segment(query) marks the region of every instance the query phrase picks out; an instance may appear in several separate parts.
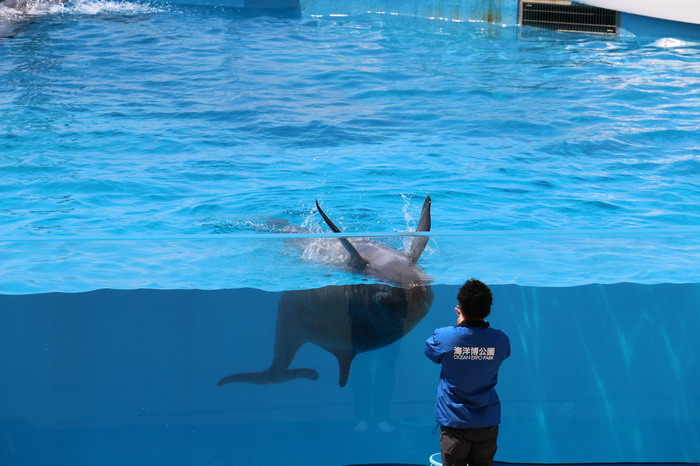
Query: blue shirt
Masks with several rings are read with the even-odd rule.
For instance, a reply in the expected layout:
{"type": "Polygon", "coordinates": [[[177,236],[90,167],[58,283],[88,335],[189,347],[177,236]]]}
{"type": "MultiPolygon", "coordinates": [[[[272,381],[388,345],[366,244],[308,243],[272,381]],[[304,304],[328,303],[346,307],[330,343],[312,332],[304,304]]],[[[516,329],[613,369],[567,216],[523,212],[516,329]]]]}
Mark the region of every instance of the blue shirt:
{"type": "Polygon", "coordinates": [[[510,344],[508,336],[501,330],[490,328],[486,322],[463,324],[471,326],[453,326],[436,329],[432,337],[426,340],[424,352],[432,361],[442,365],[435,407],[436,421],[443,426],[459,428],[477,428],[498,425],[501,419],[501,404],[495,389],[498,379],[498,371],[503,361],[510,356],[510,344]]]}

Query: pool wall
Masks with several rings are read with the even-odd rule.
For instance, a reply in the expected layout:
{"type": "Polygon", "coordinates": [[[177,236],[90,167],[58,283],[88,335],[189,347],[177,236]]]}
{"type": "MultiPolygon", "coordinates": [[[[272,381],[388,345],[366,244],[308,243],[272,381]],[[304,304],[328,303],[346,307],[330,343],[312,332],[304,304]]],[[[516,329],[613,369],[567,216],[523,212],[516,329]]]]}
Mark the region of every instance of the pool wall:
{"type": "Polygon", "coordinates": [[[170,0],[165,2],[169,3],[191,5],[202,5],[243,9],[250,9],[262,14],[279,12],[283,14],[290,9],[299,9],[304,15],[317,16],[345,16],[372,13],[458,21],[479,21],[499,24],[518,25],[518,0],[404,0],[360,0],[353,2],[339,2],[335,0],[170,0]]]}
{"type": "MultiPolygon", "coordinates": [[[[171,0],[167,3],[174,3],[216,6],[248,10],[256,14],[276,14],[293,15],[297,12],[310,16],[327,17],[338,17],[364,14],[368,13],[405,16],[454,22],[481,22],[504,26],[519,26],[519,0],[360,0],[353,2],[339,2],[335,0],[171,0]]],[[[619,34],[624,36],[665,37],[695,40],[700,38],[700,25],[667,20],[619,12],[619,34]]]]}
{"type": "Polygon", "coordinates": [[[625,35],[644,36],[652,35],[655,36],[673,38],[684,38],[692,40],[700,40],[700,25],[667,20],[631,14],[623,13],[620,16],[620,24],[621,34],[625,35]]]}
{"type": "MultiPolygon", "coordinates": [[[[386,346],[359,354],[354,360],[347,385],[340,387],[338,364],[333,356],[315,344],[304,344],[289,367],[316,370],[318,380],[298,379],[269,384],[234,383],[217,387],[217,381],[232,373],[263,371],[269,367],[277,345],[304,326],[300,323],[276,327],[286,300],[304,291],[270,292],[253,289],[209,290],[100,290],[83,293],[48,293],[0,296],[0,465],[212,465],[219,464],[272,465],[399,463],[427,464],[427,457],[439,449],[433,431],[433,404],[439,368],[422,355],[423,342],[435,328],[452,324],[457,286],[432,286],[435,298],[429,313],[402,338],[386,346]]],[[[493,285],[495,303],[491,323],[509,333],[514,351],[502,368],[499,390],[504,414],[497,460],[517,462],[698,462],[700,449],[700,350],[697,336],[700,332],[700,284],[648,285],[620,284],[552,288],[493,285]]],[[[304,293],[324,293],[323,288],[304,293]]]]}
{"type": "Polygon", "coordinates": [[[403,15],[421,18],[441,19],[451,21],[480,21],[497,24],[518,25],[518,0],[436,0],[432,1],[418,0],[360,0],[356,2],[339,2],[335,0],[302,0],[301,7],[304,12],[310,14],[347,14],[352,15],[370,12],[377,13],[403,15]]]}
{"type": "MultiPolygon", "coordinates": [[[[391,14],[450,21],[482,22],[505,26],[518,26],[520,0],[408,0],[404,1],[390,0],[361,0],[356,2],[344,3],[333,0],[301,0],[301,7],[305,14],[316,15],[342,14],[353,15],[367,13],[391,14]]],[[[667,20],[619,12],[619,34],[625,36],[660,37],[700,39],[700,25],[667,20]]]]}

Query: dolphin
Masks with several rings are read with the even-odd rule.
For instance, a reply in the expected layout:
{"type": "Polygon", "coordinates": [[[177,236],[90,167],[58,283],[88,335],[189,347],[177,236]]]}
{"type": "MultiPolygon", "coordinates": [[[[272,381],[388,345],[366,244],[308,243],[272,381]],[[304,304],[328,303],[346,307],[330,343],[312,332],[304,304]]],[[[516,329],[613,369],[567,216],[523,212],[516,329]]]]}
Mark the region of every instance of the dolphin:
{"type": "MultiPolygon", "coordinates": [[[[356,238],[338,238],[348,253],[347,266],[351,271],[374,278],[382,283],[329,286],[316,289],[287,291],[283,293],[279,303],[274,355],[271,365],[266,371],[233,374],[220,380],[218,386],[240,382],[258,384],[279,383],[295,379],[318,380],[319,374],[312,368],[289,368],[300,346],[310,342],[335,355],[339,365],[339,384],[342,388],[347,383],[352,361],[357,354],[386,346],[398,340],[415,327],[428,312],[433,302],[433,293],[429,284],[431,280],[416,263],[428,242],[428,236],[415,236],[407,253],[380,244],[356,238]]],[[[423,205],[417,231],[429,231],[431,226],[430,208],[432,199],[428,196],[423,205]]],[[[333,232],[340,231],[316,202],[319,212],[333,232]]]]}
{"type": "Polygon", "coordinates": [[[25,29],[31,23],[33,14],[31,15],[32,10],[38,6],[42,9],[45,5],[52,4],[63,4],[70,0],[41,0],[40,4],[38,0],[0,0],[0,40],[12,38],[25,29]]]}
{"type": "Polygon", "coordinates": [[[21,10],[25,10],[27,7],[28,1],[26,0],[0,0],[0,5],[5,7],[7,8],[11,8],[19,11],[21,10]]]}
{"type": "MultiPolygon", "coordinates": [[[[16,10],[20,12],[27,12],[36,2],[28,0],[0,0],[0,6],[2,6],[16,10]]],[[[47,0],[49,1],[46,3],[59,4],[65,3],[70,0],[47,0]]]]}
{"type": "MultiPolygon", "coordinates": [[[[417,236],[413,240],[407,254],[382,244],[370,242],[360,239],[338,238],[349,255],[348,265],[353,272],[369,276],[379,281],[393,284],[402,287],[410,287],[430,281],[421,268],[417,266],[417,261],[427,245],[428,236],[417,236]]],[[[429,195],[425,200],[422,208],[421,215],[416,231],[420,232],[429,231],[431,227],[431,199],[429,195]]],[[[317,208],[322,217],[333,232],[340,233],[341,231],[324,212],[316,200],[317,208]]]]}

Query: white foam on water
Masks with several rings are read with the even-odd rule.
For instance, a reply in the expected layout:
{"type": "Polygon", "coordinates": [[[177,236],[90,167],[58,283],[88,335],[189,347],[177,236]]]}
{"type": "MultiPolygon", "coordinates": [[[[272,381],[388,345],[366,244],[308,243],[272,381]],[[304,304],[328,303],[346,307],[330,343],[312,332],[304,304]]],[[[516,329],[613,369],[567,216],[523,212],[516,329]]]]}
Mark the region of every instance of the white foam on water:
{"type": "Polygon", "coordinates": [[[698,42],[686,41],[674,38],[661,38],[649,45],[660,48],[674,48],[691,47],[695,46],[700,45],[698,42]]]}
{"type": "Polygon", "coordinates": [[[142,2],[111,0],[76,0],[65,3],[47,0],[18,0],[9,7],[4,5],[0,6],[0,18],[11,20],[14,19],[18,20],[28,16],[33,17],[60,14],[91,15],[109,14],[132,15],[137,15],[151,13],[158,13],[166,11],[164,7],[142,2]]]}
{"type": "Polygon", "coordinates": [[[67,4],[68,9],[76,13],[88,15],[94,15],[106,13],[114,14],[114,13],[130,15],[135,14],[154,13],[158,13],[166,11],[164,7],[146,3],[126,1],[104,0],[78,0],[67,4]]]}
{"type": "Polygon", "coordinates": [[[304,245],[301,258],[307,261],[320,263],[336,267],[341,267],[345,265],[349,259],[349,255],[338,240],[333,238],[317,238],[306,242],[304,245]]]}
{"type": "Polygon", "coordinates": [[[13,8],[10,8],[0,4],[0,20],[5,20],[7,21],[15,19],[21,19],[25,14],[13,8]]]}

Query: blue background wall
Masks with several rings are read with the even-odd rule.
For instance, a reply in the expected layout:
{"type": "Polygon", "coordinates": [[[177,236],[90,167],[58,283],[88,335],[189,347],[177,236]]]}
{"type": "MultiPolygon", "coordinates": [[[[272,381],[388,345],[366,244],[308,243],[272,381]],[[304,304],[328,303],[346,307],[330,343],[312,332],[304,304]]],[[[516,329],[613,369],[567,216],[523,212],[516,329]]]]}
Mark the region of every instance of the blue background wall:
{"type": "Polygon", "coordinates": [[[388,14],[393,13],[421,18],[440,18],[463,21],[485,21],[498,24],[516,25],[518,21],[518,0],[436,0],[432,1],[418,0],[361,0],[354,2],[339,2],[335,0],[301,0],[301,7],[304,12],[310,14],[361,14],[369,12],[383,12],[388,14]]]}
{"type": "Polygon", "coordinates": [[[370,12],[376,13],[395,14],[422,18],[434,18],[459,21],[484,21],[497,24],[518,25],[518,0],[512,0],[359,0],[352,2],[340,2],[336,0],[161,0],[167,3],[190,5],[205,5],[221,7],[261,9],[260,13],[265,13],[265,10],[286,9],[297,7],[306,15],[358,15],[370,12]]]}

